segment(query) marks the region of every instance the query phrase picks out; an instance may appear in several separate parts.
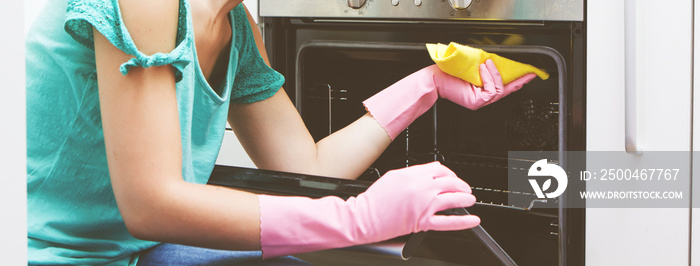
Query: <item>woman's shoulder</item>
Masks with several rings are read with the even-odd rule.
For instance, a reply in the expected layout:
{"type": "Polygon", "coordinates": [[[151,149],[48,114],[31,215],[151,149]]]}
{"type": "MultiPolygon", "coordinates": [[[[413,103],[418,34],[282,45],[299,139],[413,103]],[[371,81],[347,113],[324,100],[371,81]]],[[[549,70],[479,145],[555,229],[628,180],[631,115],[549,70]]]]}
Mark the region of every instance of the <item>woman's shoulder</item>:
{"type": "Polygon", "coordinates": [[[176,76],[177,80],[181,80],[183,68],[191,61],[193,31],[189,19],[189,4],[187,0],[172,1],[168,0],[153,0],[149,1],[133,0],[68,0],[68,4],[64,27],[66,32],[75,40],[90,49],[94,49],[94,43],[93,28],[105,37],[112,45],[135,58],[123,64],[120,70],[123,74],[127,74],[130,68],[136,66],[148,67],[168,64],[172,64],[177,68],[176,76]],[[177,27],[176,46],[172,51],[150,51],[147,44],[141,43],[137,46],[132,36],[142,36],[144,32],[161,29],[166,27],[177,27]],[[161,19],[171,15],[177,11],[177,25],[160,25],[171,21],[161,19]]]}
{"type": "Polygon", "coordinates": [[[158,1],[166,4],[153,4],[153,1],[128,0],[68,0],[65,22],[65,30],[75,39],[82,44],[91,48],[94,44],[94,39],[92,35],[92,27],[96,29],[111,41],[115,41],[122,44],[120,45],[128,46],[133,42],[129,33],[129,30],[136,30],[132,27],[147,27],[152,26],[145,23],[130,25],[130,28],[128,31],[124,22],[125,15],[130,17],[130,19],[145,20],[151,19],[153,22],[157,22],[159,17],[163,17],[158,13],[171,12],[162,6],[170,5],[179,10],[178,15],[178,39],[184,39],[189,28],[187,18],[189,11],[189,3],[185,0],[180,0],[179,3],[174,1],[158,1]],[[122,14],[126,6],[126,8],[129,14],[122,14]]]}

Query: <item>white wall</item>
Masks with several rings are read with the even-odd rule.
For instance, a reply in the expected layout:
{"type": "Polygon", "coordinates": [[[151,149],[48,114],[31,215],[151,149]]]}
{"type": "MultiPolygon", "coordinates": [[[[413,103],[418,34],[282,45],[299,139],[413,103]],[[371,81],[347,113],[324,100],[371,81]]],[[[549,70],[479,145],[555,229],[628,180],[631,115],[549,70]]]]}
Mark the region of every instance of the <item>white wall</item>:
{"type": "MultiPolygon", "coordinates": [[[[696,103],[700,103],[700,91],[696,91],[695,88],[700,88],[700,67],[694,67],[694,72],[693,74],[695,83],[693,89],[694,93],[693,106],[694,115],[693,116],[693,145],[692,150],[695,152],[700,150],[700,108],[697,107],[696,103]]],[[[700,265],[700,210],[699,206],[693,206],[691,214],[691,224],[692,228],[691,243],[691,265],[700,265]]],[[[692,192],[696,197],[700,197],[700,189],[700,158],[697,156],[693,156],[693,175],[692,177],[694,181],[692,188],[692,192]]],[[[695,24],[693,38],[700,35],[700,20],[695,20],[695,24]]],[[[700,66],[700,54],[694,53],[694,66],[700,66]]],[[[700,51],[700,43],[697,39],[694,42],[694,51],[700,51]]],[[[694,15],[700,15],[700,5],[695,5],[694,15]]]]}
{"type": "Polygon", "coordinates": [[[11,265],[19,265],[26,264],[27,233],[26,227],[26,139],[24,71],[23,6],[23,1],[6,1],[0,11],[0,35],[3,41],[0,45],[0,55],[4,62],[0,66],[0,76],[2,92],[0,99],[0,120],[2,124],[0,128],[0,185],[0,212],[3,218],[0,228],[0,248],[3,259],[2,264],[11,265]]]}

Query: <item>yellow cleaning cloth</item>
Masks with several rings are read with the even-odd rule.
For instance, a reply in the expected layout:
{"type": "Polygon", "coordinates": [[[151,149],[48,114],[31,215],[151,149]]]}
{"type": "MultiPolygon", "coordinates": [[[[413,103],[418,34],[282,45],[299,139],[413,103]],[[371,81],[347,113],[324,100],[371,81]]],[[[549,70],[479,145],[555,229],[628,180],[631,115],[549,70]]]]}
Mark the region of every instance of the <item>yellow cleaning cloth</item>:
{"type": "Polygon", "coordinates": [[[543,80],[550,78],[548,73],[531,65],[517,62],[492,53],[488,53],[480,49],[462,45],[453,42],[448,45],[442,44],[426,44],[429,54],[442,71],[456,77],[460,78],[482,88],[483,84],[480,75],[479,68],[480,64],[484,63],[487,59],[491,59],[499,70],[504,84],[507,84],[522,76],[533,72],[543,80]]]}

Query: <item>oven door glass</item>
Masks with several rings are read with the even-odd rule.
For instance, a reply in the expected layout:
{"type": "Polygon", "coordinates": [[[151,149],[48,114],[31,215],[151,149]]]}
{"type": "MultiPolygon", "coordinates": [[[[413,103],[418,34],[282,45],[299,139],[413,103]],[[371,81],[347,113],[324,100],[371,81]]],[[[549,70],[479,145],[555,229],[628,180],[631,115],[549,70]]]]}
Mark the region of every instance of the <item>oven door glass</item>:
{"type": "MultiPolygon", "coordinates": [[[[535,79],[519,91],[483,108],[473,111],[441,99],[427,112],[407,128],[359,179],[373,181],[389,170],[439,160],[473,187],[473,192],[479,202],[468,211],[482,217],[482,226],[519,265],[549,265],[558,264],[559,255],[558,218],[557,208],[539,208],[537,204],[509,205],[508,193],[523,193],[534,200],[536,196],[524,191],[508,191],[507,179],[509,163],[519,158],[509,158],[508,151],[565,151],[566,117],[559,115],[565,104],[566,64],[561,55],[553,49],[541,46],[477,46],[491,52],[544,69],[552,76],[547,80],[535,79]]],[[[298,51],[296,77],[296,105],[313,137],[317,141],[349,124],[366,113],[362,101],[404,77],[433,63],[423,44],[399,43],[328,41],[310,41],[301,45],[298,51]]],[[[460,242],[459,232],[441,233],[430,232],[414,256],[437,257],[447,261],[469,264],[479,260],[472,254],[463,250],[471,244],[460,242]]],[[[566,161],[561,158],[549,158],[553,161],[566,161]]]]}

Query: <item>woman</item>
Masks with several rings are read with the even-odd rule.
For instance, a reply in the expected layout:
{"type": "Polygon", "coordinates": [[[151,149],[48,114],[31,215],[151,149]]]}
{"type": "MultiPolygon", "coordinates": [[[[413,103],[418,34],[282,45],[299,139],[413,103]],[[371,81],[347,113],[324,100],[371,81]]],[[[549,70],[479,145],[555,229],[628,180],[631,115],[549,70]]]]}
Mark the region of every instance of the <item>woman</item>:
{"type": "MultiPolygon", "coordinates": [[[[259,32],[240,0],[108,0],[49,0],[27,37],[28,209],[29,264],[108,264],[121,265],[208,262],[226,260],[225,265],[260,257],[261,253],[224,252],[215,250],[261,250],[265,259],[304,252],[369,243],[424,230],[461,230],[479,225],[478,216],[435,216],[442,209],[471,206],[475,200],[468,185],[439,163],[416,166],[387,173],[366,192],[347,201],[334,197],[318,199],[266,196],[206,185],[221,144],[227,119],[249,155],[259,168],[356,179],[404,128],[442,96],[473,110],[497,100],[532,80],[530,74],[503,87],[498,71],[491,62],[481,66],[483,89],[447,75],[432,65],[402,80],[364,102],[368,113],[347,127],[315,143],[282,88],[283,77],[269,67],[259,32]]],[[[291,263],[294,258],[264,262],[291,263]]]]}

